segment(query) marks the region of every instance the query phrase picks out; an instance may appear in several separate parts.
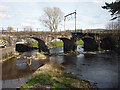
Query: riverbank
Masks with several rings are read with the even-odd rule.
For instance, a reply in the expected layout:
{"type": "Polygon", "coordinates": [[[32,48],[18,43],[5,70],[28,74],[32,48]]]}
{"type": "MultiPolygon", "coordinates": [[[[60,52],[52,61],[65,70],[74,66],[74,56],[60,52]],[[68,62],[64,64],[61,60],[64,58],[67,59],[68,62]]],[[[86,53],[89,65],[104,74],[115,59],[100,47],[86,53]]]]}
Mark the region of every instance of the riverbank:
{"type": "Polygon", "coordinates": [[[34,77],[29,80],[28,81],[28,82],[20,86],[22,88],[45,88],[43,89],[48,88],[85,88],[90,89],[92,88],[97,89],[97,87],[90,84],[89,81],[79,78],[71,74],[67,74],[62,72],[65,68],[66,70],[66,68],[59,64],[49,63],[46,64],[36,70],[33,74],[34,77]]]}
{"type": "Polygon", "coordinates": [[[12,53],[3,57],[0,61],[1,62],[3,63],[4,62],[12,58],[17,57],[21,54],[17,52],[13,53],[12,53]]]}

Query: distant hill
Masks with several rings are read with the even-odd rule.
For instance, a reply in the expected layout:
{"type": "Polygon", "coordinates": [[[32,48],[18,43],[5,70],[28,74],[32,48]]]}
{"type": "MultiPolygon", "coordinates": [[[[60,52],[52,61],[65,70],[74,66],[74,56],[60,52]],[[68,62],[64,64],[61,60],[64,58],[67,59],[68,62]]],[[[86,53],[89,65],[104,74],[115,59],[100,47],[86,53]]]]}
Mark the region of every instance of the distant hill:
{"type": "Polygon", "coordinates": [[[87,30],[94,30],[99,31],[97,30],[101,31],[102,30],[103,31],[108,29],[84,29],[87,30]]]}

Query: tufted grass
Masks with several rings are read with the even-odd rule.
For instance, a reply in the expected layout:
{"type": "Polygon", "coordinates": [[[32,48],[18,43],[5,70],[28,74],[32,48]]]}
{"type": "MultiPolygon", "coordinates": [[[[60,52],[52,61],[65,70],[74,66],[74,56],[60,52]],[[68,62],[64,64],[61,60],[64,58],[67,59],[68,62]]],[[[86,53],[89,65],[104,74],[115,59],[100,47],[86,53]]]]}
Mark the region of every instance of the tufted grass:
{"type": "Polygon", "coordinates": [[[49,45],[59,47],[63,46],[64,42],[63,44],[63,41],[54,41],[49,43],[51,44],[49,45]]]}

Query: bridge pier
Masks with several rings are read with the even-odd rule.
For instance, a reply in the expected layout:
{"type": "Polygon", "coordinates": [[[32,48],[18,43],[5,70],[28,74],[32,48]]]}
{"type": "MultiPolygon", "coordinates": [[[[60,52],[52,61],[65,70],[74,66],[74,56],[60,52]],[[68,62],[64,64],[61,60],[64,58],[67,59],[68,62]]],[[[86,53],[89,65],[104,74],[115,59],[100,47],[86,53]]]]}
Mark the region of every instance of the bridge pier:
{"type": "Polygon", "coordinates": [[[42,52],[48,52],[49,54],[49,50],[47,46],[46,46],[44,41],[38,38],[32,37],[34,39],[38,41],[38,45],[39,51],[40,52],[44,51],[42,52]]]}
{"type": "Polygon", "coordinates": [[[58,38],[61,39],[64,43],[64,53],[71,52],[71,51],[75,51],[76,47],[77,48],[74,42],[74,41],[71,40],[66,38],[58,38]]]}

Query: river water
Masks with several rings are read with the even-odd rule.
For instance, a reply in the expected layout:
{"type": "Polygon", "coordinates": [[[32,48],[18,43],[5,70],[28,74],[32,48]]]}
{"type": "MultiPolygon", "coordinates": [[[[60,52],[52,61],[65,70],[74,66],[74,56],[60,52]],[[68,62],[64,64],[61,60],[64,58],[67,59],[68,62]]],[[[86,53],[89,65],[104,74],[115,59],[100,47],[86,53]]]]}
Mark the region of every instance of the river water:
{"type": "MultiPolygon", "coordinates": [[[[118,88],[118,71],[119,64],[118,59],[120,58],[118,54],[112,51],[104,52],[84,52],[84,49],[80,46],[77,47],[78,52],[80,52],[82,53],[78,55],[64,54],[63,53],[63,48],[54,48],[50,49],[50,53],[53,54],[49,57],[50,61],[50,62],[54,63],[61,64],[67,68],[63,71],[66,73],[70,73],[75,75],[78,77],[89,80],[91,84],[99,86],[97,87],[100,88],[118,88]],[[59,54],[56,54],[57,53],[59,54]]],[[[26,63],[28,61],[24,60],[20,60],[22,61],[15,59],[17,58],[13,58],[13,59],[7,61],[3,63],[2,70],[3,84],[3,88],[10,88],[17,87],[23,83],[24,83],[28,80],[28,76],[30,78],[32,77],[30,76],[37,68],[41,66],[39,60],[32,62],[31,68],[28,67],[26,63]]],[[[21,56],[26,56],[26,55],[30,56],[36,53],[39,50],[34,50],[30,52],[26,52],[21,56]]]]}

